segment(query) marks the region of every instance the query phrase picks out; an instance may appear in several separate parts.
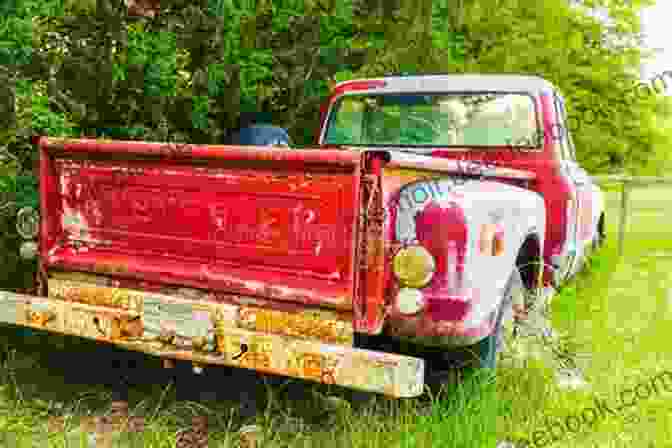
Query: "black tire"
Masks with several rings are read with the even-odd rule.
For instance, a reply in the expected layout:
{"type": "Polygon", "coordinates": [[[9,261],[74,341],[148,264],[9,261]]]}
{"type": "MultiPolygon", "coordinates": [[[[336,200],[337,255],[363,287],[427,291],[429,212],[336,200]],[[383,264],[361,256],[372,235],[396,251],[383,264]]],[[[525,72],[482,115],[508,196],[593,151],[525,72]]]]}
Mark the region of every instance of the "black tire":
{"type": "MultiPolygon", "coordinates": [[[[373,350],[404,354],[425,359],[426,363],[425,374],[425,381],[432,394],[436,394],[443,386],[470,374],[485,370],[493,374],[496,370],[497,361],[504,348],[506,341],[505,333],[508,334],[508,327],[504,326],[506,314],[510,308],[515,294],[526,294],[526,289],[519,270],[515,268],[506,285],[504,296],[497,313],[492,333],[481,341],[469,346],[446,350],[445,348],[420,346],[413,343],[398,340],[384,336],[368,336],[356,334],[355,343],[356,347],[373,350]]],[[[523,303],[526,303],[523,296],[523,303]]]]}
{"type": "Polygon", "coordinates": [[[466,374],[473,373],[477,371],[487,370],[494,374],[496,370],[498,359],[503,350],[506,343],[505,338],[505,329],[504,324],[507,311],[510,310],[515,294],[525,294],[525,287],[518,268],[514,270],[509,279],[495,319],[495,323],[491,334],[475,344],[457,349],[445,351],[438,355],[427,359],[427,367],[426,380],[430,389],[436,389],[449,382],[458,370],[466,374]]]}
{"type": "Polygon", "coordinates": [[[595,236],[592,242],[592,248],[594,251],[599,249],[603,246],[606,239],[604,228],[604,214],[600,218],[597,229],[596,228],[595,236]]]}

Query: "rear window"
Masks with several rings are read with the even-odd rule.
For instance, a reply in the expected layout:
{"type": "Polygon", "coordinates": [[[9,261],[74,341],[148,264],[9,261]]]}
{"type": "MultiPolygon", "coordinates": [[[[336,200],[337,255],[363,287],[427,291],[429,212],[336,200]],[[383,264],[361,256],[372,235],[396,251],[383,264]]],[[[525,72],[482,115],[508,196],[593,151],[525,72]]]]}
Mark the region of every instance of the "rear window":
{"type": "Polygon", "coordinates": [[[497,146],[538,147],[539,121],[533,97],[527,94],[509,93],[447,94],[368,94],[344,95],[335,104],[330,115],[324,144],[364,146],[433,147],[480,147],[497,146]]]}

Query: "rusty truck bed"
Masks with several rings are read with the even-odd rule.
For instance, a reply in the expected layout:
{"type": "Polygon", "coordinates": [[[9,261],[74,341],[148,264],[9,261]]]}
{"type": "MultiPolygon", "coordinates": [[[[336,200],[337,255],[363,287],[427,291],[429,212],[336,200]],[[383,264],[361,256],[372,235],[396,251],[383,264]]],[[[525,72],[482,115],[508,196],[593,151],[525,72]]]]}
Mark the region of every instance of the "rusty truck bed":
{"type": "Polygon", "coordinates": [[[352,309],[354,241],[358,179],[358,163],[353,157],[349,163],[332,163],[329,154],[320,162],[298,164],[288,160],[268,161],[260,151],[256,160],[221,160],[213,147],[207,147],[209,158],[198,161],[194,148],[187,163],[173,158],[151,159],[150,143],[145,145],[145,159],[121,158],[114,147],[102,155],[90,150],[82,156],[73,145],[59,155],[55,150],[48,159],[47,192],[44,203],[45,234],[43,239],[47,268],[116,274],[173,284],[178,284],[342,309],[352,309]]]}
{"type": "Polygon", "coordinates": [[[354,331],[370,331],[381,324],[382,303],[377,299],[384,272],[370,268],[383,251],[382,240],[368,238],[366,212],[360,203],[376,206],[375,177],[364,171],[365,156],[351,151],[296,150],[223,146],[171,145],[141,142],[111,142],[41,138],[40,143],[41,183],[40,276],[42,286],[40,297],[1,292],[2,320],[10,323],[89,338],[158,356],[204,364],[230,365],[402,397],[420,395],[424,385],[424,362],[417,358],[353,348],[354,331]]]}

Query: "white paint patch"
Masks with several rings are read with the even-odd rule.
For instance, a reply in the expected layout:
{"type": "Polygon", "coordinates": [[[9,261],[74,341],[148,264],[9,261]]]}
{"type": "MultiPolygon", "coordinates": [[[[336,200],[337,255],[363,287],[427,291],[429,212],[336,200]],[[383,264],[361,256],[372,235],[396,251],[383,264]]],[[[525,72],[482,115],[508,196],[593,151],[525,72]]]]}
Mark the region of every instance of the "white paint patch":
{"type": "Polygon", "coordinates": [[[246,287],[253,291],[259,291],[263,289],[263,284],[259,282],[251,281],[247,281],[245,284],[246,287]]]}
{"type": "Polygon", "coordinates": [[[399,202],[397,206],[396,235],[399,242],[411,243],[416,240],[415,217],[427,207],[431,202],[436,202],[443,207],[447,206],[452,202],[462,205],[453,194],[456,189],[456,181],[451,178],[446,178],[427,181],[420,181],[411,183],[403,187],[399,196],[399,202]]]}

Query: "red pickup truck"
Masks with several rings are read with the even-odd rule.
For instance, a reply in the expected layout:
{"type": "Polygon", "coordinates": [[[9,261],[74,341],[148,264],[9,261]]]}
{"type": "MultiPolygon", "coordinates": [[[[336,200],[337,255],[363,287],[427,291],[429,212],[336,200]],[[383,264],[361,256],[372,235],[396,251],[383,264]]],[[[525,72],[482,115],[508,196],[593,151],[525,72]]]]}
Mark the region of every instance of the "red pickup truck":
{"type": "Polygon", "coordinates": [[[603,194],[576,162],[562,97],[551,84],[537,77],[506,75],[399,76],[339,83],[323,108],[316,149],[248,146],[182,145],[149,142],[40,138],[40,230],[24,236],[38,238],[40,292],[35,297],[0,291],[0,321],[89,338],[164,358],[193,362],[198,371],[206,364],[228,365],[402,397],[419,396],[431,373],[468,354],[477,366],[494,367],[507,324],[523,316],[533,292],[551,291],[578,270],[589,249],[599,245],[604,235],[603,194]]]}

